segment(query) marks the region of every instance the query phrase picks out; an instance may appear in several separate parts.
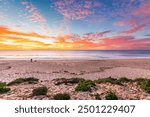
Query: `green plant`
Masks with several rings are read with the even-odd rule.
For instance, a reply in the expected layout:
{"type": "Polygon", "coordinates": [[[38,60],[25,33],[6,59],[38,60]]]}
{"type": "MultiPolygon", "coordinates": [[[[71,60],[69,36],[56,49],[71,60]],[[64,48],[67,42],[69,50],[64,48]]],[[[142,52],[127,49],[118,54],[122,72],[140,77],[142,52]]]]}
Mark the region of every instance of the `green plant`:
{"type": "Polygon", "coordinates": [[[40,87],[33,89],[32,93],[33,95],[33,96],[46,95],[48,91],[47,87],[43,86],[45,87],[40,87]]]}
{"type": "Polygon", "coordinates": [[[9,82],[11,83],[6,84],[9,86],[23,83],[27,82],[31,84],[32,83],[38,82],[39,80],[39,79],[31,77],[27,78],[22,78],[14,79],[16,80],[9,82]]]}
{"type": "Polygon", "coordinates": [[[55,85],[59,85],[63,84],[67,85],[68,84],[73,84],[80,83],[78,82],[85,80],[81,78],[72,78],[68,79],[64,78],[60,78],[58,79],[54,79],[55,83],[55,85]]]}
{"type": "Polygon", "coordinates": [[[84,79],[82,78],[70,78],[69,80],[68,78],[68,83],[75,84],[79,83],[80,81],[84,81],[84,79]]]}
{"type": "Polygon", "coordinates": [[[97,100],[101,100],[101,98],[99,94],[97,94],[99,93],[95,94],[95,99],[97,100]]]}
{"type": "Polygon", "coordinates": [[[0,82],[0,94],[5,93],[11,90],[11,89],[6,87],[6,83],[2,82],[0,82]]]}
{"type": "Polygon", "coordinates": [[[53,99],[58,100],[70,100],[70,95],[66,93],[60,94],[62,93],[57,93],[59,94],[54,95],[53,99]]]}
{"type": "Polygon", "coordinates": [[[137,82],[138,85],[142,84],[140,83],[146,80],[143,78],[138,78],[132,81],[137,82]]]}
{"type": "Polygon", "coordinates": [[[122,78],[118,79],[121,83],[127,82],[125,83],[129,82],[133,82],[133,80],[131,79],[129,79],[125,77],[120,77],[122,78]]]}
{"type": "Polygon", "coordinates": [[[9,92],[11,89],[9,88],[4,87],[0,87],[0,94],[9,92]]]}
{"type": "Polygon", "coordinates": [[[108,77],[109,78],[99,79],[95,81],[95,82],[99,84],[102,83],[111,83],[112,84],[123,85],[120,80],[114,78],[108,77]]]}
{"type": "Polygon", "coordinates": [[[80,81],[75,89],[77,91],[83,91],[83,92],[87,91],[91,91],[91,88],[95,86],[95,83],[93,81],[89,80],[83,80],[85,81],[80,81]]]}
{"type": "Polygon", "coordinates": [[[146,79],[144,80],[140,83],[140,87],[146,91],[146,92],[150,93],[150,79],[146,79]]]}
{"type": "Polygon", "coordinates": [[[4,82],[0,82],[0,87],[2,87],[6,86],[6,83],[4,82]]]}
{"type": "Polygon", "coordinates": [[[118,98],[115,93],[114,93],[110,91],[110,92],[107,93],[105,97],[107,101],[108,100],[118,100],[118,98]]]}

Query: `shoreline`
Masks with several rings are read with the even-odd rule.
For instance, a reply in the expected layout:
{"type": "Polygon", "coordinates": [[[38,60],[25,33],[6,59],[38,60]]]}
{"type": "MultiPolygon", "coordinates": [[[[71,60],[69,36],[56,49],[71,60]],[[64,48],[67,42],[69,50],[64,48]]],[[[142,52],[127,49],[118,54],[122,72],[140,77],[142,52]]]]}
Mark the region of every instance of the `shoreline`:
{"type": "Polygon", "coordinates": [[[96,58],[90,59],[83,59],[85,58],[81,59],[82,58],[74,59],[70,58],[68,59],[64,58],[66,59],[62,59],[58,58],[60,59],[55,58],[51,58],[50,60],[50,58],[46,59],[40,58],[42,59],[38,58],[34,58],[30,57],[32,58],[22,59],[15,59],[17,58],[13,59],[14,58],[8,59],[0,59],[0,61],[8,61],[6,60],[10,61],[8,60],[13,61],[19,61],[17,60],[23,61],[30,60],[30,59],[42,61],[46,60],[47,61],[54,61],[58,60],[59,62],[59,60],[64,61],[72,61],[79,60],[77,61],[86,60],[84,61],[89,60],[93,61],[102,60],[150,60],[150,59],[148,56],[147,58],[143,57],[144,58],[141,57],[137,58],[139,57],[135,58],[102,58],[94,59],[96,58]]]}

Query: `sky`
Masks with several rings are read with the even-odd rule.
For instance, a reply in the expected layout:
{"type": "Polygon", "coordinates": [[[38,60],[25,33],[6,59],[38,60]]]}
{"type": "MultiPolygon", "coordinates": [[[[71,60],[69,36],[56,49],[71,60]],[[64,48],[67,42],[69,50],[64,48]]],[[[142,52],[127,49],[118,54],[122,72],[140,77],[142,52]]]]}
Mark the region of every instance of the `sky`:
{"type": "Polygon", "coordinates": [[[150,0],[0,0],[0,50],[150,50],[150,0]]]}

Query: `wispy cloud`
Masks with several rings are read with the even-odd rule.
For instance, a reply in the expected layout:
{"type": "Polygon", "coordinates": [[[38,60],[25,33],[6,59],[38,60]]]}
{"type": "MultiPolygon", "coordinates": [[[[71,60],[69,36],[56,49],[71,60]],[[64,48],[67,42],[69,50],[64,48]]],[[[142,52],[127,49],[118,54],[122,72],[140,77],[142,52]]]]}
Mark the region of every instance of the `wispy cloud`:
{"type": "Polygon", "coordinates": [[[45,19],[38,10],[33,4],[27,1],[22,2],[20,3],[25,6],[26,11],[30,14],[28,17],[32,22],[35,22],[42,23],[46,21],[45,19]]]}
{"type": "Polygon", "coordinates": [[[24,32],[16,31],[13,30],[8,27],[2,26],[0,26],[0,36],[1,40],[0,41],[0,46],[1,44],[0,50],[5,49],[19,49],[24,50],[33,49],[43,49],[41,50],[48,49],[149,49],[150,45],[150,38],[136,38],[133,36],[115,36],[109,37],[105,35],[109,33],[112,31],[107,31],[92,33],[87,33],[80,36],[78,35],[70,34],[62,36],[59,36],[55,37],[42,35],[35,33],[24,32]]]}
{"type": "Polygon", "coordinates": [[[99,4],[93,3],[95,1],[87,0],[82,1],[84,0],[79,1],[81,0],[53,0],[55,6],[58,11],[59,12],[66,18],[74,20],[80,20],[85,18],[90,15],[94,13],[93,9],[92,11],[93,7],[99,7],[99,4]]]}
{"type": "Polygon", "coordinates": [[[127,34],[132,34],[143,30],[145,26],[144,24],[142,25],[140,25],[132,28],[128,30],[122,32],[122,33],[127,34]]]}
{"type": "Polygon", "coordinates": [[[137,16],[146,14],[150,14],[150,1],[148,0],[147,1],[143,0],[143,1],[140,6],[140,7],[136,9],[133,13],[133,14],[137,16]]]}
{"type": "MultiPolygon", "coordinates": [[[[117,50],[122,49],[126,50],[127,49],[149,49],[150,45],[150,38],[136,38],[132,36],[117,36],[107,37],[103,37],[100,35],[95,37],[93,33],[93,37],[91,37],[85,38],[84,35],[80,36],[74,35],[67,35],[63,37],[57,37],[57,45],[61,44],[64,45],[71,45],[68,47],[73,47],[70,49],[107,49],[105,50],[109,49],[112,49],[117,50]],[[93,41],[94,40],[96,41],[93,41]]],[[[96,33],[95,35],[97,35],[96,33]]]]}

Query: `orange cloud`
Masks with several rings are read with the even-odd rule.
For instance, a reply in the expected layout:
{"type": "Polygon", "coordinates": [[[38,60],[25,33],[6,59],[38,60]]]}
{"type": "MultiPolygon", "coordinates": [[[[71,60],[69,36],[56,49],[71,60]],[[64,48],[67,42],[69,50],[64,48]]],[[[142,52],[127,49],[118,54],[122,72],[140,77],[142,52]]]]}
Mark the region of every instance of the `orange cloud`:
{"type": "Polygon", "coordinates": [[[0,26],[0,35],[5,35],[9,34],[10,36],[10,34],[14,35],[23,36],[35,37],[40,38],[49,38],[49,36],[45,36],[37,34],[38,33],[27,33],[23,32],[15,31],[12,30],[7,27],[3,26],[0,26]]]}
{"type": "Polygon", "coordinates": [[[59,42],[57,42],[57,45],[61,45],[62,44],[64,48],[62,49],[66,49],[65,46],[72,47],[68,49],[72,49],[84,50],[89,49],[106,49],[104,50],[115,49],[117,50],[122,49],[150,49],[150,38],[145,38],[137,39],[132,36],[116,36],[108,37],[104,38],[100,36],[98,39],[96,36],[97,41],[93,41],[94,39],[94,37],[90,39],[86,39],[81,36],[81,37],[74,36],[74,38],[79,38],[77,39],[73,39],[73,35],[71,36],[67,36],[62,38],[61,37],[59,42]]]}
{"type": "Polygon", "coordinates": [[[103,34],[111,32],[109,31],[108,31],[92,33],[85,34],[81,36],[77,35],[67,35],[55,37],[48,36],[42,35],[35,33],[27,33],[18,31],[14,31],[8,28],[9,27],[0,26],[0,50],[81,50],[94,49],[92,50],[99,49],[107,50],[110,49],[117,49],[115,50],[124,49],[150,49],[150,38],[146,38],[136,39],[135,37],[131,36],[120,36],[104,37],[103,34]],[[32,39],[35,38],[34,40],[32,39]]]}
{"type": "Polygon", "coordinates": [[[4,26],[0,26],[0,50],[4,49],[5,47],[6,51],[8,49],[12,49],[13,47],[14,51],[16,49],[22,49],[20,50],[25,49],[25,50],[28,49],[44,49],[50,46],[52,42],[52,37],[38,34],[36,33],[29,33],[17,31],[12,30],[9,28],[4,26]]]}

